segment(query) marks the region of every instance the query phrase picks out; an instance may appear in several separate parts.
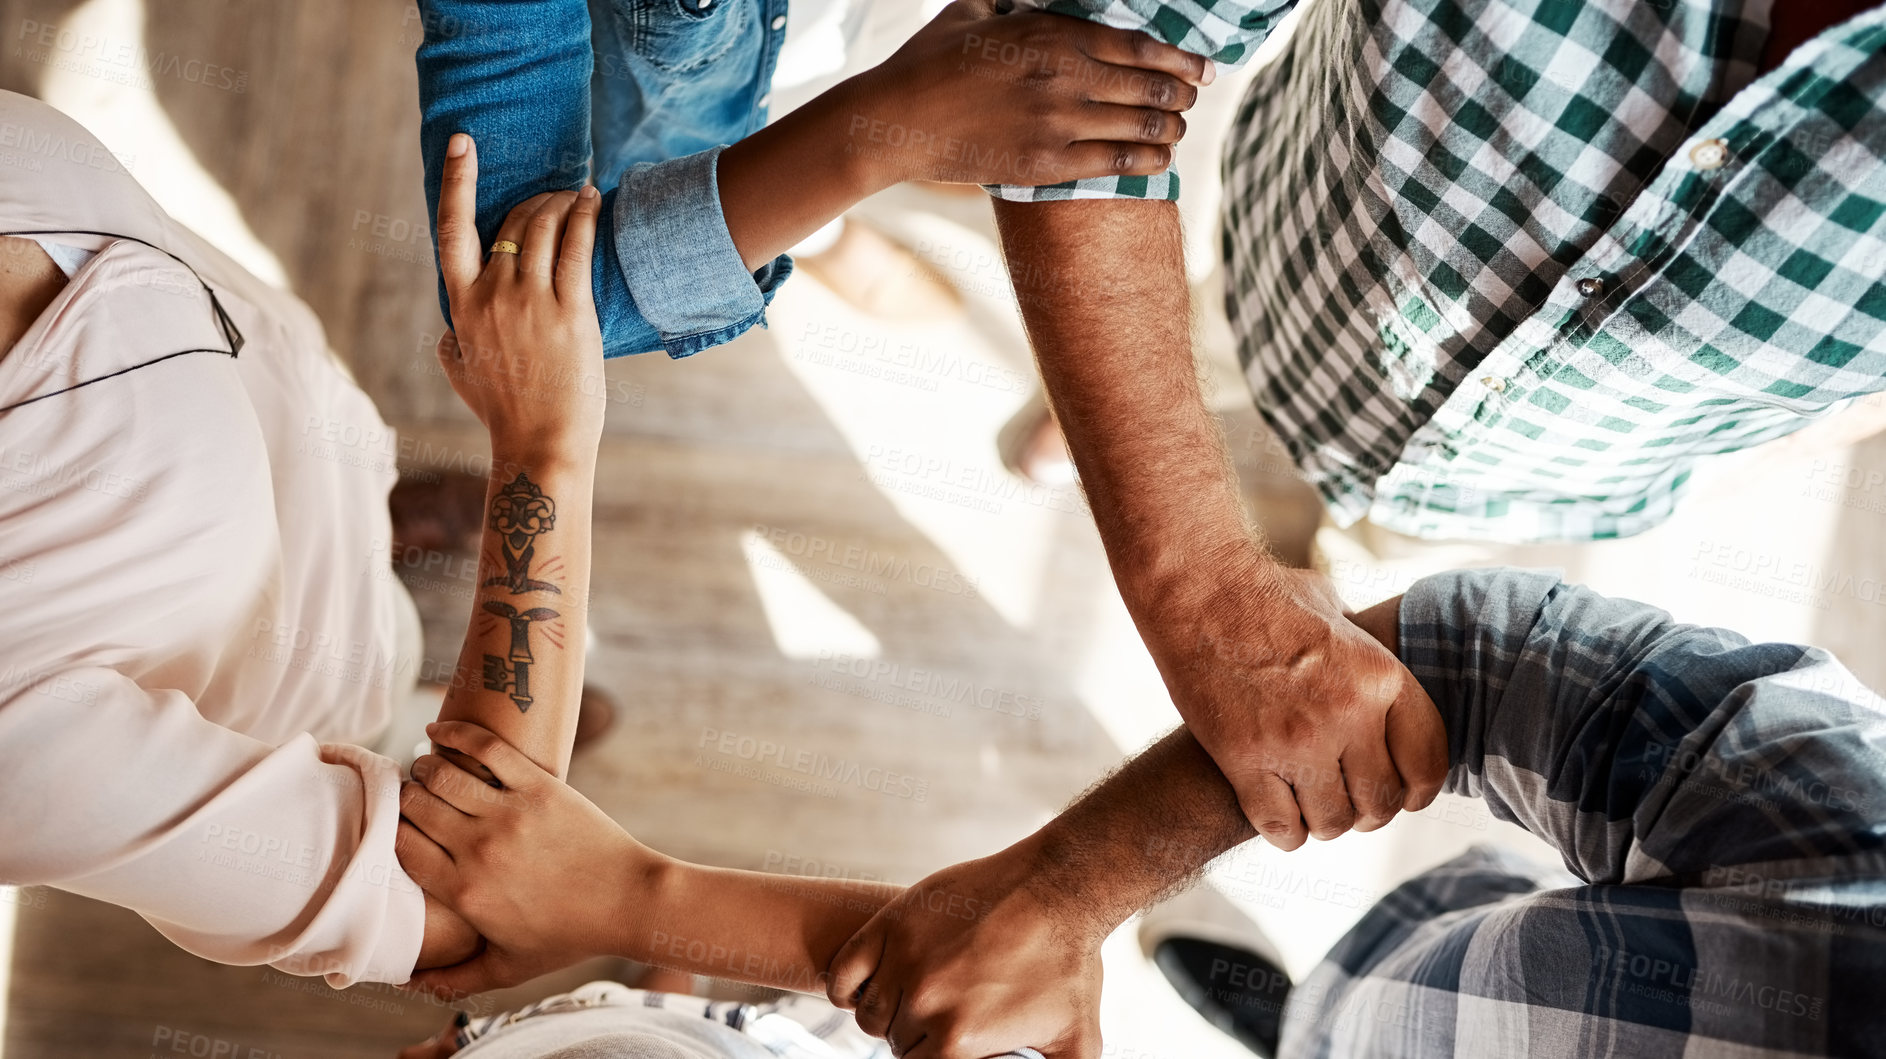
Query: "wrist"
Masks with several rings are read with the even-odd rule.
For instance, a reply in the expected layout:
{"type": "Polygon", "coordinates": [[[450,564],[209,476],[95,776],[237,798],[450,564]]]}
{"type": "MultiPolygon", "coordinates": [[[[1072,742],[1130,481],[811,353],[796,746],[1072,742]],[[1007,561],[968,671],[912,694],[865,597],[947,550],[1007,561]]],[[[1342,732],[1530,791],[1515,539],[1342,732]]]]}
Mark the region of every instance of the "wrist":
{"type": "Polygon", "coordinates": [[[566,429],[555,428],[532,431],[499,428],[490,432],[493,473],[525,471],[541,479],[557,472],[582,472],[594,469],[601,438],[566,429]]]}
{"type": "Polygon", "coordinates": [[[830,146],[829,162],[836,177],[860,200],[909,179],[901,154],[889,145],[889,129],[902,125],[884,114],[884,101],[898,99],[896,86],[886,88],[877,82],[874,68],[845,80],[820,97],[817,114],[824,127],[819,139],[830,146]]]}
{"type": "Polygon", "coordinates": [[[1050,924],[1056,934],[1097,945],[1136,911],[1138,906],[1114,900],[1103,874],[1085,870],[1077,853],[1079,848],[1054,820],[1047,826],[994,856],[1007,864],[1012,878],[1019,880],[1015,890],[1034,905],[1032,912],[1050,924]]]}
{"type": "Polygon", "coordinates": [[[1150,643],[1194,636],[1195,627],[1210,620],[1213,610],[1222,605],[1227,588],[1234,588],[1239,596],[1264,591],[1274,580],[1278,566],[1259,538],[1236,517],[1197,521],[1165,534],[1148,533],[1116,572],[1122,596],[1150,643]]]}
{"type": "Polygon", "coordinates": [[[652,925],[661,921],[661,909],[668,907],[686,887],[685,875],[692,866],[659,853],[631,839],[615,860],[609,879],[608,953],[638,962],[649,963],[653,954],[652,925]]]}

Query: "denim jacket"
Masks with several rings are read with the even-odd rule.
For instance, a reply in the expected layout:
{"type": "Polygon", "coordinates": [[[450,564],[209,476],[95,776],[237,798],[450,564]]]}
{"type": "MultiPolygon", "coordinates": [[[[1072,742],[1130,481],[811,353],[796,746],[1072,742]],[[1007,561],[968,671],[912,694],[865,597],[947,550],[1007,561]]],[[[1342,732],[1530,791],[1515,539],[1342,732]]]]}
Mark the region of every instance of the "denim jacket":
{"type": "MultiPolygon", "coordinates": [[[[792,265],[785,255],[750,272],[735,251],[720,205],[716,174],[719,150],[764,125],[773,70],[786,27],[786,0],[423,0],[418,10],[424,37],[416,55],[422,112],[421,141],[429,209],[435,217],[446,142],[454,132],[470,132],[478,146],[477,227],[487,246],[512,206],[539,192],[576,188],[589,179],[593,160],[607,231],[598,238],[593,283],[606,356],[663,349],[676,359],[730,340],[756,324],[792,265]]],[[[450,314],[441,284],[441,306],[450,314]]]]}

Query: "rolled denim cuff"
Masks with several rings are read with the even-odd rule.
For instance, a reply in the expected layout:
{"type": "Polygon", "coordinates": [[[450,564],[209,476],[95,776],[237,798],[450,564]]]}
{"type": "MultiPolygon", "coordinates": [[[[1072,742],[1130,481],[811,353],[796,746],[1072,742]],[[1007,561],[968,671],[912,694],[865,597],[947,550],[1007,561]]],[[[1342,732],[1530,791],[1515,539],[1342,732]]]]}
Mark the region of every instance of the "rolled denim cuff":
{"type": "Polygon", "coordinates": [[[723,147],[660,162],[636,164],[622,175],[615,202],[613,239],[624,280],[637,309],[660,336],[667,354],[678,359],[730,340],[756,324],[764,325],[764,312],[778,287],[791,274],[792,261],[784,254],[755,272],[746,269],[727,228],[718,193],[717,162],[723,147]]]}

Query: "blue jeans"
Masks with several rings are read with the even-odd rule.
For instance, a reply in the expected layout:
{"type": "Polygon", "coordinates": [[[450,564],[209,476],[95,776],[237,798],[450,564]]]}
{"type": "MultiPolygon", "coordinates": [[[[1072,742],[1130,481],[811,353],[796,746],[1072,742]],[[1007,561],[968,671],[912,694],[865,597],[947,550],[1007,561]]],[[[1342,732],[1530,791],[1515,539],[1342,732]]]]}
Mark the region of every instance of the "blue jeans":
{"type": "MultiPolygon", "coordinates": [[[[755,272],[746,270],[727,232],[716,181],[718,151],[761,126],[783,31],[787,0],[650,0],[419,0],[425,37],[416,54],[422,112],[421,139],[429,211],[435,218],[446,143],[454,132],[471,133],[478,147],[477,228],[487,246],[513,205],[539,192],[577,188],[590,179],[592,161],[604,193],[592,283],[607,356],[663,349],[678,358],[729,340],[763,320],[765,308],[792,268],[784,255],[755,272]]],[[[450,317],[442,283],[441,306],[450,317]]]]}

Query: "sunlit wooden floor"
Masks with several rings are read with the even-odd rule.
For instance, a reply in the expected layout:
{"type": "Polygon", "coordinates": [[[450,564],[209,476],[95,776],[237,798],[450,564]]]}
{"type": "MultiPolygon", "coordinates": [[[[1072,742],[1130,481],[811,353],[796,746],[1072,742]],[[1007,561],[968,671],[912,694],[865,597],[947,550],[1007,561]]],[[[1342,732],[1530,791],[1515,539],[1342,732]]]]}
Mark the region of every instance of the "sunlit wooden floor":
{"type": "MultiPolygon", "coordinates": [[[[728,865],[910,880],[1023,835],[1117,760],[1177,720],[1119,604],[1098,543],[1075,492],[1024,487],[1001,472],[991,439],[1025,398],[1026,354],[987,241],[977,223],[915,218],[901,236],[972,264],[945,271],[967,294],[963,318],[922,326],[865,318],[804,275],[780,295],[768,329],[682,363],[650,356],[610,365],[612,403],[598,489],[592,679],[614,689],[626,707],[618,727],[578,759],[572,781],[647,842],[678,855],[728,865]],[[902,779],[892,793],[841,782],[795,790],[790,773],[717,750],[722,732],[864,764],[902,779]],[[921,349],[917,371],[891,371],[877,349],[921,349]]],[[[416,148],[415,11],[398,0],[244,3],[204,0],[0,0],[0,87],[44,94],[94,128],[174,212],[309,302],[422,471],[482,452],[483,441],[432,366],[438,322],[416,148]],[[101,57],[120,41],[220,70],[213,78],[129,72],[101,57]],[[101,48],[34,46],[43,26],[89,31],[101,48]]],[[[176,950],[130,913],[33,887],[15,892],[3,1048],[10,1059],[167,1055],[176,1042],[227,1042],[238,1056],[383,1056],[434,1031],[450,1012],[376,986],[340,993],[263,968],[217,967],[176,950]]],[[[1726,490],[1701,492],[1675,523],[1643,538],[1588,549],[1380,548],[1382,559],[1329,529],[1320,538],[1354,604],[1385,596],[1419,573],[1456,563],[1558,565],[1596,586],[1765,637],[1814,640],[1844,653],[1876,687],[1886,682],[1886,608],[1850,592],[1786,604],[1713,569],[1712,547],[1804,555],[1823,568],[1886,582],[1886,507],[1862,492],[1803,495],[1826,464],[1886,469],[1886,438],[1856,450],[1767,468],[1726,490]]],[[[1377,892],[1469,843],[1505,834],[1476,807],[1450,804],[1382,831],[1292,855],[1290,871],[1377,892]]],[[[1108,949],[1108,1022],[1119,1055],[1188,1059],[1241,1054],[1165,995],[1122,935],[1108,949]]],[[[1247,867],[1281,855],[1252,849],[1224,887],[1282,940],[1293,968],[1306,968],[1358,913],[1247,867]]],[[[1285,549],[1306,550],[1316,523],[1246,406],[1228,401],[1227,424],[1254,507],[1285,549]]],[[[455,657],[466,606],[453,581],[416,573],[431,659],[455,657]]]]}

